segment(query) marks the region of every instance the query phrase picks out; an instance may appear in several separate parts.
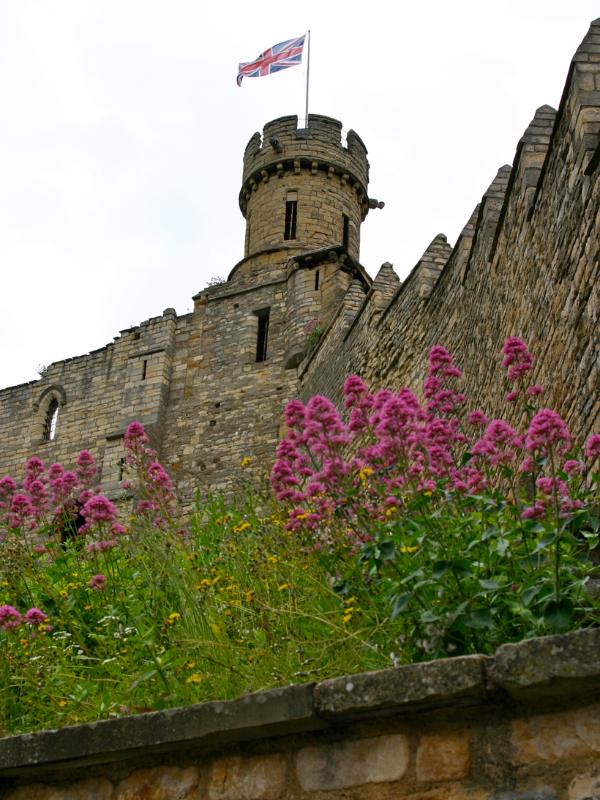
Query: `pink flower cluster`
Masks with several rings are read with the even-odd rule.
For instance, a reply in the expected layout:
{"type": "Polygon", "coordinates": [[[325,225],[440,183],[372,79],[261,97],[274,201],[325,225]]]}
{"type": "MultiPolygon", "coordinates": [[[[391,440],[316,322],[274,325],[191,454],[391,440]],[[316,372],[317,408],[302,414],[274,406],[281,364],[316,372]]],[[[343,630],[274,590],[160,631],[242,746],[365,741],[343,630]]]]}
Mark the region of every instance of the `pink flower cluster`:
{"type": "MultiPolygon", "coordinates": [[[[137,421],[132,421],[129,425],[124,436],[125,452],[125,460],[128,467],[138,480],[135,489],[139,499],[135,507],[136,513],[143,515],[150,520],[155,527],[166,528],[170,525],[177,511],[177,502],[172,480],[165,469],[158,460],[156,452],[149,446],[149,438],[142,424],[137,421]]],[[[124,482],[124,487],[130,489],[134,488],[130,480],[124,482]]]]}
{"type": "Polygon", "coordinates": [[[51,464],[47,469],[41,459],[35,456],[28,459],[24,469],[24,476],[21,488],[11,476],[5,476],[0,479],[0,525],[23,531],[34,531],[40,526],[58,517],[76,502],[83,504],[92,496],[90,485],[97,473],[97,467],[91,452],[84,450],[78,455],[76,471],[67,471],[58,463],[51,464]]]}
{"type": "Polygon", "coordinates": [[[24,615],[11,605],[0,605],[0,629],[7,631],[13,629],[18,628],[21,624],[25,624],[37,627],[45,632],[51,631],[53,627],[45,624],[49,616],[39,609],[35,607],[28,609],[24,615]]]}
{"type": "Polygon", "coordinates": [[[271,483],[278,499],[292,504],[287,528],[318,529],[334,514],[342,514],[352,523],[358,523],[362,517],[383,519],[388,509],[402,505],[402,494],[407,491],[433,492],[441,478],[460,491],[473,491],[485,484],[485,477],[481,471],[471,466],[457,466],[457,451],[467,442],[456,415],[466,399],[454,386],[461,375],[445,348],[437,346],[430,351],[429,368],[424,390],[427,403],[423,406],[411,390],[403,389],[396,393],[384,389],[372,394],[359,376],[349,375],[344,384],[344,404],[348,417],[346,421],[330,400],[321,396],[312,397],[305,406],[298,400],[291,401],[284,410],[288,433],[280,443],[271,475],[271,483]]]}
{"type": "MultiPolygon", "coordinates": [[[[565,457],[572,447],[572,438],[563,420],[551,409],[541,409],[534,415],[526,433],[520,433],[502,419],[489,420],[481,409],[464,414],[465,397],[455,385],[462,376],[446,349],[438,345],[431,349],[422,402],[407,388],[395,393],[385,388],[372,394],[358,375],[348,375],[343,388],[345,416],[324,396],[314,396],[306,405],[294,399],[285,408],[287,433],[277,449],[277,458],[271,472],[271,485],[278,499],[289,504],[288,530],[309,529],[322,538],[333,515],[344,517],[360,541],[361,520],[381,520],[403,506],[407,496],[416,493],[443,493],[479,494],[508,471],[537,475],[536,498],[522,511],[525,518],[544,516],[549,510],[550,500],[558,499],[561,515],[569,516],[581,505],[565,482],[543,474],[551,453],[565,457]],[[463,417],[477,435],[469,440],[464,432],[463,417]]],[[[508,378],[516,382],[532,368],[533,358],[521,340],[513,336],[505,341],[503,365],[509,369],[508,378]]],[[[584,473],[584,463],[567,457],[562,468],[569,481],[584,473]]],[[[600,435],[589,438],[585,453],[590,460],[600,455],[600,435]]],[[[541,395],[543,388],[536,384],[526,389],[529,397],[541,395]]]]}

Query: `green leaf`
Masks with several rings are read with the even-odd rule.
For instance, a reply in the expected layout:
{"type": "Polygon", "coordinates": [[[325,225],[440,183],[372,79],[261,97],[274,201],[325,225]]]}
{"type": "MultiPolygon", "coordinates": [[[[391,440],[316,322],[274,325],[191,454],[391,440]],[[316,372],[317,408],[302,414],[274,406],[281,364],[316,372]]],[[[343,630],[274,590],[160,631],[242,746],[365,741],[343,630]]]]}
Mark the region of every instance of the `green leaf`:
{"type": "Polygon", "coordinates": [[[452,559],[451,566],[452,570],[459,576],[467,576],[472,574],[472,563],[469,559],[463,558],[452,559]]]}
{"type": "Polygon", "coordinates": [[[509,540],[505,538],[499,538],[496,543],[496,551],[501,557],[505,555],[508,548],[509,548],[510,544],[509,540]]]}
{"type": "Polygon", "coordinates": [[[436,579],[443,577],[450,569],[450,563],[446,561],[439,561],[434,564],[432,570],[432,577],[436,579]]]}
{"type": "Polygon", "coordinates": [[[541,588],[540,584],[536,586],[533,586],[526,589],[521,593],[521,599],[524,605],[528,606],[531,602],[537,595],[541,588]]]}
{"type": "Polygon", "coordinates": [[[382,559],[386,561],[394,558],[395,552],[395,543],[391,540],[388,540],[380,542],[379,547],[380,554],[382,559]]]}
{"type": "Polygon", "coordinates": [[[410,594],[403,594],[395,597],[393,601],[393,605],[390,619],[393,620],[401,613],[408,604],[410,600],[411,596],[410,594]]]}
{"type": "Polygon", "coordinates": [[[571,600],[564,598],[559,601],[551,600],[545,605],[543,613],[545,622],[556,632],[562,632],[569,629],[574,610],[574,606],[571,600]]]}
{"type": "Polygon", "coordinates": [[[437,621],[439,618],[439,616],[429,611],[423,611],[419,618],[421,623],[431,623],[437,621]]]}
{"type": "Polygon", "coordinates": [[[478,609],[474,609],[468,616],[465,621],[465,625],[470,628],[477,629],[485,629],[493,627],[493,618],[488,608],[480,608],[478,609]]]}
{"type": "Polygon", "coordinates": [[[554,544],[557,538],[557,534],[553,533],[542,538],[538,543],[534,549],[533,553],[539,552],[554,544]]]}
{"type": "Polygon", "coordinates": [[[481,587],[487,590],[496,590],[500,588],[500,584],[496,580],[490,579],[479,579],[479,583],[481,587]]]}

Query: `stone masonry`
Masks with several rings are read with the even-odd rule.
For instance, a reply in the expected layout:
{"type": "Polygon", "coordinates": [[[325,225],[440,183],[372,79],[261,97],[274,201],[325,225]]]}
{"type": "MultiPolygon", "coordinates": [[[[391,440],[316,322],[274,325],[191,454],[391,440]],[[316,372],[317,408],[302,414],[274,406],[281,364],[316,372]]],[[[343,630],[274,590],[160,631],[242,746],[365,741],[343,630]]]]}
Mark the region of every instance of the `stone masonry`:
{"type": "Polygon", "coordinates": [[[246,219],[244,255],[223,284],[204,289],[194,297],[194,312],[178,317],[172,309],[122,333],[103,349],[50,365],[40,380],[0,391],[0,472],[19,476],[24,460],[33,454],[71,466],[79,449],[91,449],[101,465],[101,481],[112,496],[119,496],[123,432],[131,419],[143,421],[186,506],[197,488],[232,491],[241,459],[249,456],[257,471],[270,465],[281,429],[281,411],[286,399],[323,393],[339,401],[344,377],[350,372],[360,373],[372,387],[408,385],[419,390],[430,346],[440,343],[449,349],[464,372],[464,387],[472,407],[482,407],[491,415],[507,415],[500,358],[503,339],[510,335],[522,336],[536,357],[534,380],[545,386],[544,405],[556,408],[579,438],[597,430],[600,415],[598,346],[600,244],[600,20],[594,21],[573,59],[558,110],[542,105],[518,143],[513,165],[502,166],[452,247],[443,233],[436,236],[403,284],[389,263],[382,266],[373,282],[359,262],[360,226],[370,209],[384,205],[368,196],[369,167],[365,145],[353,130],[342,143],[340,122],[312,114],[306,129],[299,129],[296,117],[277,118],[251,137],[245,151],[239,205],[246,219]],[[308,331],[317,321],[325,330],[316,349],[306,355],[308,331]],[[56,436],[48,438],[48,414],[58,404],[56,436]]]}
{"type": "Polygon", "coordinates": [[[0,740],[0,797],[6,800],[376,800],[595,800],[600,797],[600,630],[593,629],[501,646],[494,657],[473,655],[401,667],[257,693],[226,702],[212,702],[0,740]]]}

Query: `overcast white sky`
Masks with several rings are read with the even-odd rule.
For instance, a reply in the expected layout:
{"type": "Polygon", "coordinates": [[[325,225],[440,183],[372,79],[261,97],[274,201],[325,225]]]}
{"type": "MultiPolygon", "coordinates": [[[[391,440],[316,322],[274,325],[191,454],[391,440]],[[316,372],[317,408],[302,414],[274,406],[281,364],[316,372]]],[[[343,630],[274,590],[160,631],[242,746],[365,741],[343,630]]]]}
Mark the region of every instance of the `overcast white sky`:
{"type": "Polygon", "coordinates": [[[358,132],[367,145],[371,167],[370,195],[386,202],[385,210],[371,212],[363,226],[361,260],[372,276],[386,259],[405,277],[435,234],[444,231],[452,244],[501,164],[511,162],[519,138],[540,104],[558,104],[573,53],[600,9],[598,0],[544,0],[380,2],[318,0],[207,3],[195,0],[0,0],[0,333],[1,339],[0,388],[37,378],[36,367],[105,345],[121,330],[174,306],[179,314],[191,310],[191,298],[213,275],[225,276],[243,254],[244,223],[237,204],[243,151],[249,137],[269,119],[289,113],[304,116],[304,65],[236,86],[237,62],[253,60],[266,47],[312,29],[310,111],[335,117],[358,132]]]}

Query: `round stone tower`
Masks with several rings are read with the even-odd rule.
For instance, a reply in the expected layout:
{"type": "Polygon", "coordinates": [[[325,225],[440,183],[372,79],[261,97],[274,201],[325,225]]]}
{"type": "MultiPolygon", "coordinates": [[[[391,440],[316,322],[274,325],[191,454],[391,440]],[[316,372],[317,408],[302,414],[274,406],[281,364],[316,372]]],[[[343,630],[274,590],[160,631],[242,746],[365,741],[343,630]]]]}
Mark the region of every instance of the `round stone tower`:
{"type": "Polygon", "coordinates": [[[360,225],[369,210],[367,189],[369,168],[366,149],[360,137],[353,131],[348,131],[346,147],[341,142],[342,123],[321,115],[309,115],[308,127],[299,129],[297,116],[282,117],[265,124],[262,139],[258,132],[253,135],[245,149],[242,186],[239,197],[240,208],[246,220],[245,258],[275,247],[298,251],[316,250],[329,245],[344,245],[350,256],[357,260],[359,255],[360,225]]]}
{"type": "Polygon", "coordinates": [[[358,266],[361,224],[370,209],[378,204],[368,198],[369,167],[366,146],[352,129],[342,144],[342,123],[329,117],[312,114],[306,128],[298,128],[297,116],[282,117],[265,124],[262,136],[256,132],[249,141],[244,154],[243,179],[238,201],[246,222],[244,257],[229,276],[241,281],[261,282],[283,269],[287,277],[286,366],[295,367],[304,355],[308,328],[315,324],[324,325],[333,315],[357,270],[366,282],[370,279],[358,266]]]}

